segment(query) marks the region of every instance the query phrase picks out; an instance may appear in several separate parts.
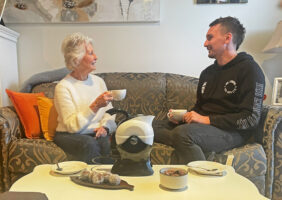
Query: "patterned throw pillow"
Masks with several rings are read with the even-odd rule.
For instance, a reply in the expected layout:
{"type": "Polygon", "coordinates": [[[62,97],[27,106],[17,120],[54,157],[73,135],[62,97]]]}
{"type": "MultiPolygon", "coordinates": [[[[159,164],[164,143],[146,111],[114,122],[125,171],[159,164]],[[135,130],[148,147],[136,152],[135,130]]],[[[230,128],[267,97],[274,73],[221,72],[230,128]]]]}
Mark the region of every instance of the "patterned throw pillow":
{"type": "Polygon", "coordinates": [[[37,97],[40,96],[44,96],[44,93],[22,93],[16,92],[6,89],[6,92],[8,95],[15,108],[17,113],[24,128],[26,137],[31,139],[36,138],[40,138],[41,134],[39,118],[37,103],[37,97]]]}
{"type": "Polygon", "coordinates": [[[53,99],[50,99],[46,97],[38,97],[37,99],[39,114],[40,116],[41,128],[45,139],[49,141],[53,141],[55,135],[57,124],[57,119],[58,115],[54,105],[53,103],[53,99]]]}

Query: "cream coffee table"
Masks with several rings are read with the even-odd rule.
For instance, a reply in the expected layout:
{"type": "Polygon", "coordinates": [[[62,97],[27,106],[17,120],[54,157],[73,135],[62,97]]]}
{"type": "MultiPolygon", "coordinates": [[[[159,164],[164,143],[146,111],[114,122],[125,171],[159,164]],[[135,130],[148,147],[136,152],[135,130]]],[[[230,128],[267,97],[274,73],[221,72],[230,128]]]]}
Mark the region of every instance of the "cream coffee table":
{"type": "MultiPolygon", "coordinates": [[[[210,176],[198,175],[191,173],[188,174],[188,186],[186,189],[177,191],[171,191],[163,189],[159,186],[159,169],[166,167],[172,167],[172,165],[153,165],[154,174],[152,176],[136,177],[121,177],[122,179],[135,186],[133,191],[123,189],[121,190],[109,190],[92,188],[78,185],[70,180],[69,176],[63,175],[57,175],[51,172],[52,165],[40,165],[35,167],[33,172],[23,177],[14,183],[10,189],[10,191],[22,191],[41,192],[46,194],[49,200],[62,200],[66,199],[71,200],[90,200],[94,199],[109,200],[119,199],[124,200],[130,199],[131,200],[240,200],[263,200],[267,199],[259,193],[255,185],[251,181],[236,173],[233,168],[229,166],[227,167],[225,176],[210,176]]],[[[100,168],[111,169],[111,165],[101,165],[93,167],[100,168]]],[[[174,167],[181,167],[185,169],[187,168],[182,165],[174,165],[174,167]]],[[[94,165],[88,165],[89,171],[94,165]]]]}

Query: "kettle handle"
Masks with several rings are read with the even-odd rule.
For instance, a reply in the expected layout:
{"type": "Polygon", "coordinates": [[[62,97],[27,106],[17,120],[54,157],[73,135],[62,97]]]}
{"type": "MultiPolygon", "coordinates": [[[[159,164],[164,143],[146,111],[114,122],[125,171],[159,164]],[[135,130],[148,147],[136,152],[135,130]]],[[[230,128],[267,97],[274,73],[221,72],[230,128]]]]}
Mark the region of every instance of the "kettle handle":
{"type": "Polygon", "coordinates": [[[127,120],[131,118],[130,117],[128,113],[126,111],[114,108],[112,108],[110,109],[105,112],[111,115],[115,115],[114,114],[120,113],[124,115],[125,115],[126,119],[125,117],[125,120],[123,120],[123,122],[127,120]]]}

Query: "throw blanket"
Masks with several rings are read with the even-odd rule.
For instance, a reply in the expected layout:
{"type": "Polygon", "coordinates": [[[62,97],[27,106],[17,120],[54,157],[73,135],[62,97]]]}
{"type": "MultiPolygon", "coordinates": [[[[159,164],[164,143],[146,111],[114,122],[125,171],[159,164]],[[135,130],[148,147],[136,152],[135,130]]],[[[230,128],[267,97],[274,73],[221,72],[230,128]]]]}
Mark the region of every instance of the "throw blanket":
{"type": "Polygon", "coordinates": [[[20,90],[20,92],[26,93],[30,93],[33,87],[41,83],[48,83],[61,80],[63,78],[70,72],[66,67],[54,70],[44,72],[35,74],[25,81],[22,86],[20,90]]]}

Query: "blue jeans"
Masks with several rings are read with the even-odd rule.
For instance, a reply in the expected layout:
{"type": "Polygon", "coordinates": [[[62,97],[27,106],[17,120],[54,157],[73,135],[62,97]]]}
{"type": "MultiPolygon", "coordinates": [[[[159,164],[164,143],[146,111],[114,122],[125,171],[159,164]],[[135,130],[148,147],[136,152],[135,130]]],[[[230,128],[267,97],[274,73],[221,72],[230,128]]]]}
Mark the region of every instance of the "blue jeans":
{"type": "Polygon", "coordinates": [[[157,142],[172,146],[176,150],[172,153],[171,164],[186,164],[192,161],[201,160],[206,160],[205,153],[212,152],[219,152],[224,151],[240,146],[244,145],[245,141],[243,136],[237,131],[229,131],[220,129],[210,125],[196,123],[175,125],[167,120],[153,122],[154,136],[154,140],[157,142]]]}
{"type": "Polygon", "coordinates": [[[54,143],[57,145],[65,151],[67,155],[71,155],[76,160],[82,161],[87,163],[89,164],[93,164],[92,159],[99,156],[109,156],[110,152],[110,143],[109,136],[104,137],[100,137],[96,139],[94,138],[95,134],[80,134],[76,133],[74,134],[66,132],[56,132],[54,139],[54,143]]]}

